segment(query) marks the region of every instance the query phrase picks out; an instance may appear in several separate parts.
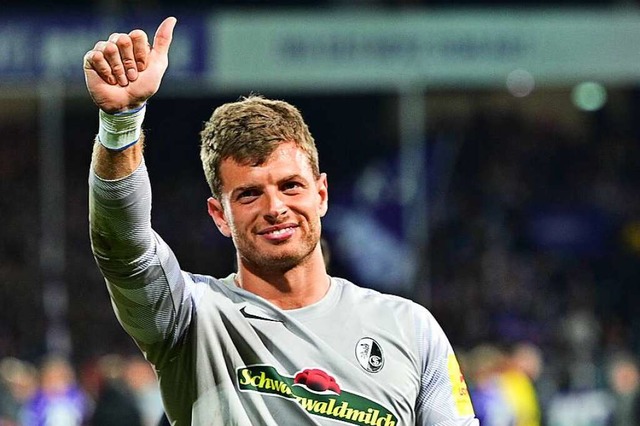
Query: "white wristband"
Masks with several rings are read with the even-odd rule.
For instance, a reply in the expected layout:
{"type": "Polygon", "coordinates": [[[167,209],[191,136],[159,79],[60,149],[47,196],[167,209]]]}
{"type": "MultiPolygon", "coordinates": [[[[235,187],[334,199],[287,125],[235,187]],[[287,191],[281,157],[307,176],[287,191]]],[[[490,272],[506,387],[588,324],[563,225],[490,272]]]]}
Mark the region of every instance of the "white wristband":
{"type": "Polygon", "coordinates": [[[134,110],[113,114],[109,114],[101,110],[99,112],[99,126],[98,141],[105,147],[110,150],[121,151],[135,144],[140,139],[143,122],[146,110],[146,103],[134,110]]]}

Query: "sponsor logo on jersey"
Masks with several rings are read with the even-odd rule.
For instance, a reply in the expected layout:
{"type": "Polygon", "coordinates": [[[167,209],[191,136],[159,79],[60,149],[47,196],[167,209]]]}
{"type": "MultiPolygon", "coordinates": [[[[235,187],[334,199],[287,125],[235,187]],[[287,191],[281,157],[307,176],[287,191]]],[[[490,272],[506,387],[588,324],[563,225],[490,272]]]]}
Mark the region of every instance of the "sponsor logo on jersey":
{"type": "Polygon", "coordinates": [[[309,369],[302,371],[291,377],[279,373],[274,367],[265,365],[253,365],[237,369],[238,386],[241,391],[250,391],[289,399],[299,404],[310,414],[324,417],[354,425],[369,426],[397,426],[398,418],[388,409],[374,401],[361,395],[341,389],[332,377],[324,371],[316,369],[309,369]]]}
{"type": "Polygon", "coordinates": [[[465,380],[456,358],[454,354],[449,354],[447,364],[450,381],[452,385],[453,397],[458,412],[460,416],[474,415],[474,412],[465,380]]]}
{"type": "Polygon", "coordinates": [[[381,346],[373,339],[368,337],[366,337],[359,340],[356,345],[355,354],[358,361],[362,368],[371,373],[375,373],[381,370],[384,365],[384,359],[381,346]]]}

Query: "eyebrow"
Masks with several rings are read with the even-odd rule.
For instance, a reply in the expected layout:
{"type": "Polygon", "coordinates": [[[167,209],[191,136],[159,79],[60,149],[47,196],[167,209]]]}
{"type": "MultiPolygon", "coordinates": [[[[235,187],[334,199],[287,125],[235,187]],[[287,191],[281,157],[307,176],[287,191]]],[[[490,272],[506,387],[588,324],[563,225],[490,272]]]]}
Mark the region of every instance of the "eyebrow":
{"type": "Polygon", "coordinates": [[[243,192],[250,190],[260,189],[262,185],[252,184],[248,184],[250,185],[241,186],[236,188],[232,190],[231,194],[232,198],[243,192]]]}
{"type": "MultiPolygon", "coordinates": [[[[233,189],[231,192],[231,196],[234,197],[241,193],[245,191],[252,190],[259,190],[265,185],[257,184],[247,184],[233,189]]],[[[282,178],[277,181],[277,184],[279,184],[293,180],[300,180],[307,184],[308,180],[298,173],[293,173],[282,178]]]]}
{"type": "Polygon", "coordinates": [[[278,180],[278,183],[280,183],[289,181],[294,180],[302,180],[306,182],[308,180],[301,175],[297,173],[295,173],[290,175],[284,177],[284,178],[278,180]]]}

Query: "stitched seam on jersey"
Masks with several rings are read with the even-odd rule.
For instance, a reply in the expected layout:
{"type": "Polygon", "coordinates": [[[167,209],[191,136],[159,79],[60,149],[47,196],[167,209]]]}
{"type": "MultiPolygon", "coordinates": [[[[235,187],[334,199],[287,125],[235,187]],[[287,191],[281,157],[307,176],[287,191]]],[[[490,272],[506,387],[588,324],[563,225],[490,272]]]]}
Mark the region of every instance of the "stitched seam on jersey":
{"type": "MultiPolygon", "coordinates": [[[[174,296],[171,285],[165,266],[165,261],[159,257],[158,248],[159,244],[154,235],[155,255],[158,258],[160,266],[168,288],[170,301],[171,301],[173,326],[170,350],[173,352],[182,336],[178,336],[178,330],[179,326],[178,321],[178,309],[176,308],[174,296]]],[[[184,293],[186,285],[181,269],[178,267],[178,273],[183,283],[183,297],[179,304],[182,306],[184,302],[184,293]]],[[[185,336],[188,330],[191,326],[191,311],[189,314],[189,327],[185,327],[185,336]]],[[[195,309],[194,305],[191,309],[195,309]]],[[[169,258],[171,255],[169,252],[169,258]]]]}
{"type": "Polygon", "coordinates": [[[426,350],[427,340],[425,334],[425,330],[421,326],[421,322],[416,312],[414,310],[414,326],[418,337],[417,339],[419,358],[421,362],[420,389],[416,402],[417,409],[423,406],[427,397],[427,393],[425,389],[424,383],[427,372],[428,365],[427,364],[426,350]]]}

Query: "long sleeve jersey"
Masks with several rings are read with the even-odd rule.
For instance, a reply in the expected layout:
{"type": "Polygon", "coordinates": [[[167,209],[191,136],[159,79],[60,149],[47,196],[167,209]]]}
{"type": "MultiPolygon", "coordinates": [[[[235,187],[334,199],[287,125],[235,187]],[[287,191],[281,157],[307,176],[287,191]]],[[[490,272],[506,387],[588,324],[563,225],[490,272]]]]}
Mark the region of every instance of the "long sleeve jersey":
{"type": "Polygon", "coordinates": [[[172,251],[151,227],[151,188],[144,161],[133,174],[118,181],[105,181],[90,172],[90,231],[93,253],[106,282],[113,308],[120,323],[156,369],[167,414],[173,425],[266,426],[369,425],[373,426],[420,425],[477,425],[467,390],[452,348],[443,331],[427,309],[409,300],[359,287],[344,279],[331,277],[328,293],[318,302],[300,309],[284,310],[234,284],[234,273],[222,279],[182,271],[172,251]]]}

